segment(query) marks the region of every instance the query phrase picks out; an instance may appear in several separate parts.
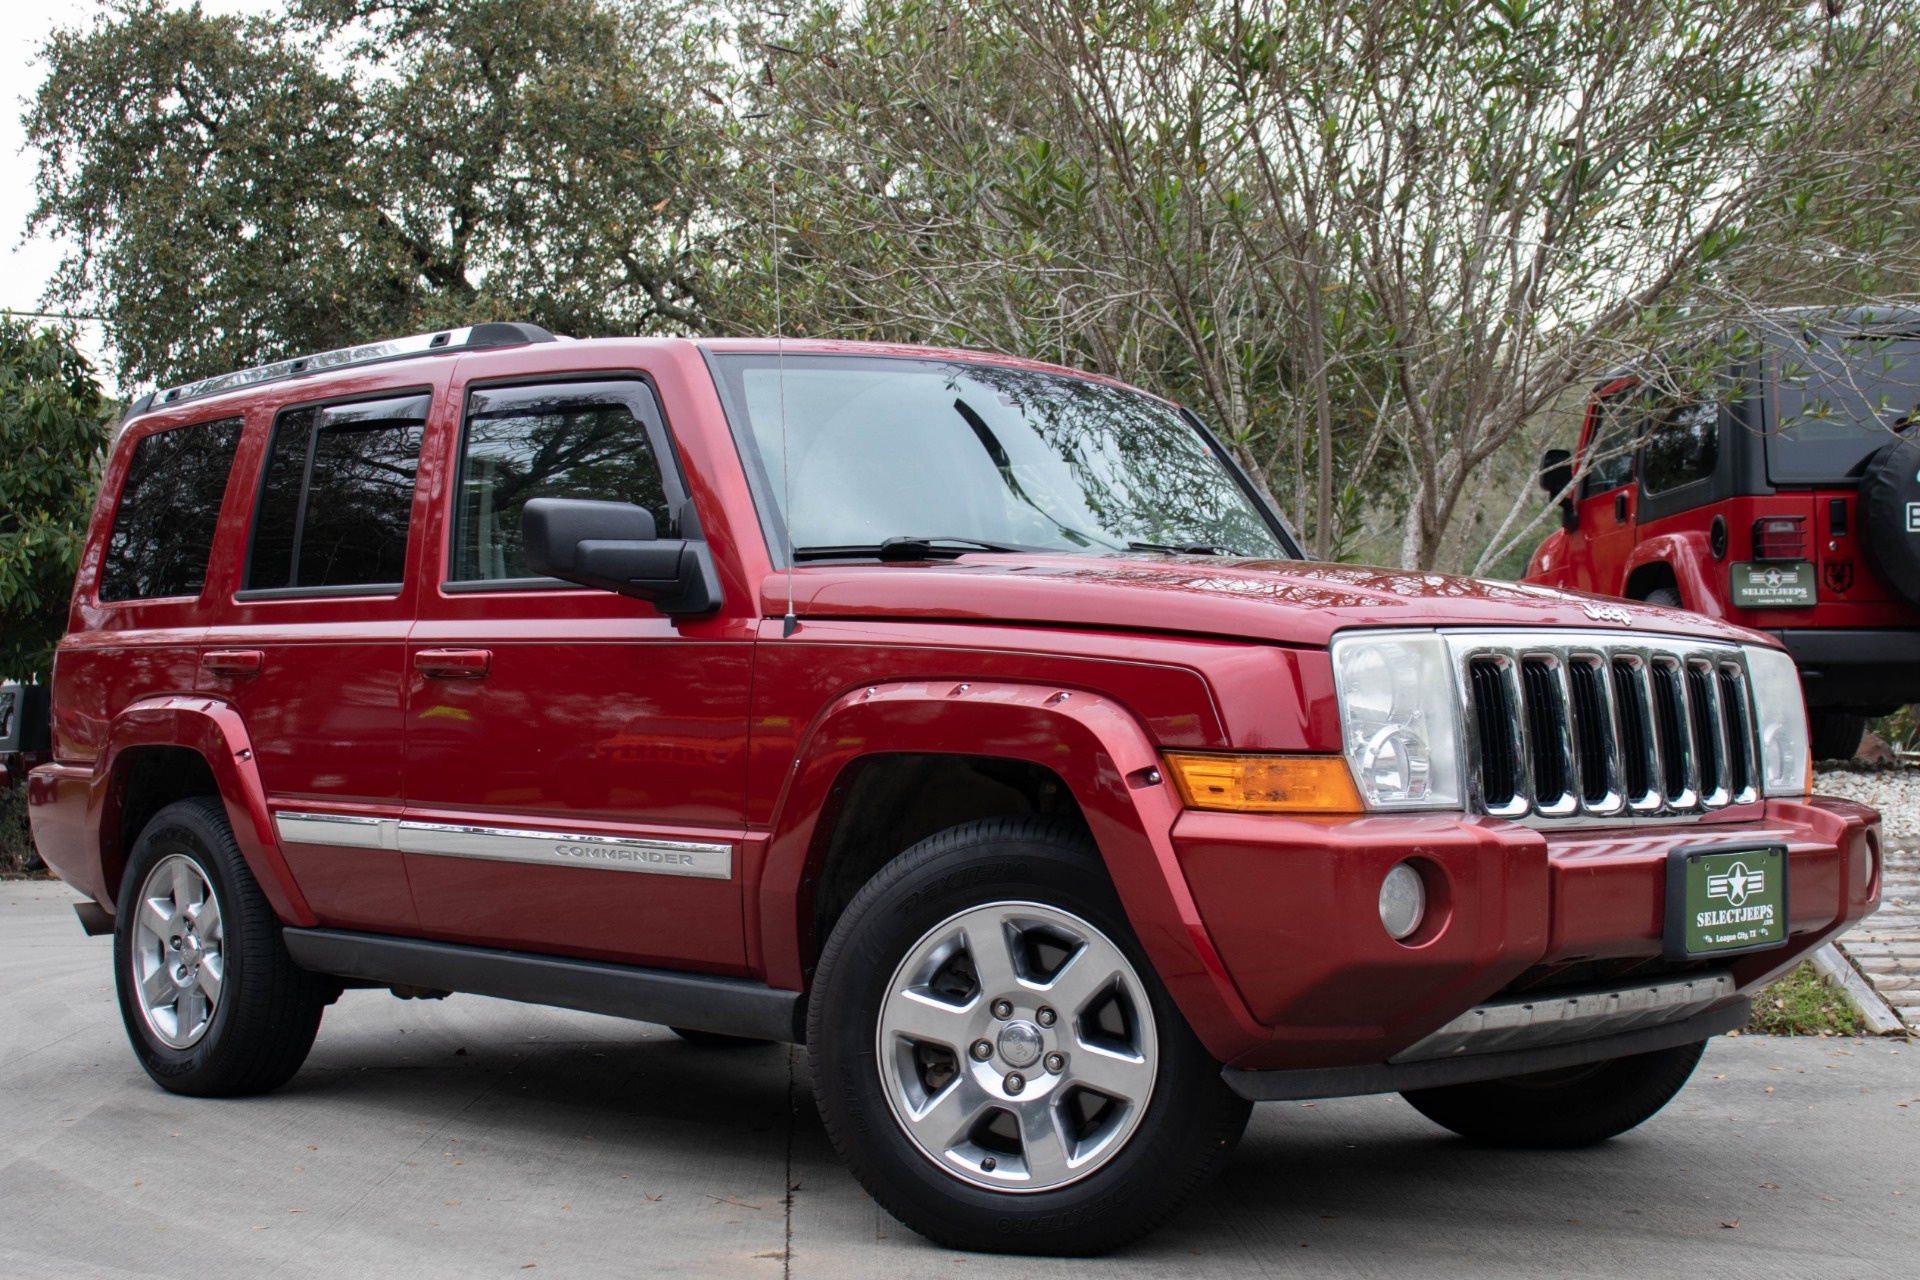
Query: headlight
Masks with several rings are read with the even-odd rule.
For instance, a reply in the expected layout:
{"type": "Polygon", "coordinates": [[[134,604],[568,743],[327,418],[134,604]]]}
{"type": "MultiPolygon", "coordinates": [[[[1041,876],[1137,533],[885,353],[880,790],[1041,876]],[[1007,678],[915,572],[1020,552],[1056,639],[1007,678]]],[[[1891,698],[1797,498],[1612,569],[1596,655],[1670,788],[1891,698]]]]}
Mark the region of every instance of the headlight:
{"type": "Polygon", "coordinates": [[[1794,661],[1787,653],[1774,649],[1749,646],[1745,651],[1756,714],[1763,793],[1769,796],[1803,796],[1809,791],[1811,758],[1808,723],[1801,684],[1794,661]]]}
{"type": "Polygon", "coordinates": [[[1459,808],[1462,797],[1451,663],[1444,641],[1432,633],[1357,633],[1335,639],[1331,651],[1340,708],[1344,751],[1360,792],[1370,809],[1426,809],[1459,808]]]}

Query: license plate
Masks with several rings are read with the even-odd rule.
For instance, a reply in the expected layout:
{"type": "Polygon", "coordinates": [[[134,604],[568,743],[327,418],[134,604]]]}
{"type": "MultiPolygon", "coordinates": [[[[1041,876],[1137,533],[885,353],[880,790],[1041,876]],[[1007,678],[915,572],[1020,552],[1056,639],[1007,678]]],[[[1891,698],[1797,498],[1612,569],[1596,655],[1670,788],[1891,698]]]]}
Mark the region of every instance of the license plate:
{"type": "Polygon", "coordinates": [[[1669,856],[1667,882],[1666,952],[1669,958],[1681,959],[1706,955],[1723,955],[1780,946],[1787,941],[1787,854],[1783,844],[1749,847],[1675,850],[1669,856]]]}
{"type": "Polygon", "coordinates": [[[1733,606],[1739,608],[1808,608],[1817,602],[1814,567],[1810,562],[1775,564],[1734,563],[1730,571],[1730,599],[1733,606]]]}

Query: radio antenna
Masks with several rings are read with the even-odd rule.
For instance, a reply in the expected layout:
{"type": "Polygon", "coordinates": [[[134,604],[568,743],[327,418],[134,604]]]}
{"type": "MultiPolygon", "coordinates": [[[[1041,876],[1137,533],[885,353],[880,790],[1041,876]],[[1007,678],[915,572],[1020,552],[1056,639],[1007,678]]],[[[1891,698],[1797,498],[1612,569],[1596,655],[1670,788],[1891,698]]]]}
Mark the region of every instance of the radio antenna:
{"type": "Polygon", "coordinates": [[[795,607],[794,576],[795,546],[792,531],[794,514],[791,489],[785,380],[781,261],[783,246],[778,197],[778,156],[770,160],[770,194],[772,221],[773,273],[778,405],[782,472],[783,506],[782,526],[786,544],[786,612],[783,619],[782,638],[789,638],[796,632],[798,624],[795,607]]]}

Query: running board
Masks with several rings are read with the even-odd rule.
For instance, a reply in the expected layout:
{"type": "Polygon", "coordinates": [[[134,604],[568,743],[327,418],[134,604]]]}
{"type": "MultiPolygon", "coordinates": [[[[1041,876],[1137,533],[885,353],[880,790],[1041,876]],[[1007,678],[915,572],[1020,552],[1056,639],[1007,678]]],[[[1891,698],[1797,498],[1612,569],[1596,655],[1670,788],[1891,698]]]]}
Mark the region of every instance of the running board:
{"type": "Polygon", "coordinates": [[[1234,1093],[1253,1101],[1325,1098],[1400,1092],[1488,1080],[1559,1069],[1696,1043],[1745,1025],[1750,1017],[1749,1001],[1742,996],[1722,1007],[1671,1023],[1577,1041],[1523,1049],[1408,1062],[1383,1063],[1351,1067],[1281,1070],[1223,1069],[1222,1076],[1234,1093]]]}
{"type": "Polygon", "coordinates": [[[333,930],[288,928],[282,933],[292,960],[303,969],[350,979],[496,997],[720,1034],[790,1043],[800,1043],[804,995],[744,979],[656,969],[407,938],[333,930]]]}

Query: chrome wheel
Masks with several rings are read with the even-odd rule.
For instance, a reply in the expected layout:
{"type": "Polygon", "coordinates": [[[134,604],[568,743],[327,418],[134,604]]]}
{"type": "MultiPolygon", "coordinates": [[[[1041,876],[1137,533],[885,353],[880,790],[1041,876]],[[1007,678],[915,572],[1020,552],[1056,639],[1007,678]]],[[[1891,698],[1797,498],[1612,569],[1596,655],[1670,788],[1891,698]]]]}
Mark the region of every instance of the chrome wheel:
{"type": "Polygon", "coordinates": [[[138,1006],[149,1029],[166,1045],[175,1049],[188,1049],[204,1036],[218,1007],[225,972],[222,921],[218,900],[205,873],[192,859],[176,854],[161,859],[147,876],[133,905],[131,965],[138,1006]]]}
{"type": "Polygon", "coordinates": [[[1122,1150],[1149,1105],[1158,1071],[1158,1040],[1145,986],[1125,954],[1095,926],[1067,912],[1033,902],[1007,901],[976,906],[942,921],[912,946],[889,980],[877,1030],[877,1059],[885,1093],[898,1122],[921,1152],[949,1173],[980,1187],[1032,1193],[1060,1187],[1090,1175],[1122,1150]]]}

